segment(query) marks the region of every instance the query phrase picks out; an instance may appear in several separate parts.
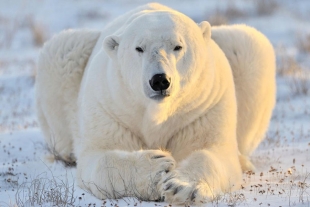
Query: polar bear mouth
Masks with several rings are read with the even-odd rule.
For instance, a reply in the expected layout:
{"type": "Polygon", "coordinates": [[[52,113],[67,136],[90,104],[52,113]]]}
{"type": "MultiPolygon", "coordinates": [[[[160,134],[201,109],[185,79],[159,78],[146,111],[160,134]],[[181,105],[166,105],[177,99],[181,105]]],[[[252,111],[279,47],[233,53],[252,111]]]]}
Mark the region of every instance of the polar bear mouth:
{"type": "Polygon", "coordinates": [[[156,100],[161,100],[170,96],[170,93],[168,91],[164,90],[162,91],[161,91],[157,94],[150,96],[151,99],[156,100]]]}

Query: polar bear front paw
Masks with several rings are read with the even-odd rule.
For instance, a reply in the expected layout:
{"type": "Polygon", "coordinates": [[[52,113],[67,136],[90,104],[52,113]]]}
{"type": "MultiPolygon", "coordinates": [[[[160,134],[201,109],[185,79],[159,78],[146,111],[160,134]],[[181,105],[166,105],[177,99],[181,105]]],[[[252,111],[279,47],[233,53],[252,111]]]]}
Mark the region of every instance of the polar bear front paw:
{"type": "Polygon", "coordinates": [[[173,172],[166,175],[164,179],[160,183],[161,188],[162,192],[162,200],[171,204],[182,205],[188,205],[193,204],[198,205],[209,201],[213,198],[213,194],[211,188],[207,183],[199,182],[189,181],[185,178],[179,175],[178,176],[178,172],[173,172]]]}
{"type": "Polygon", "coordinates": [[[154,173],[159,174],[163,172],[167,173],[174,169],[175,167],[175,161],[174,159],[169,152],[167,152],[160,150],[141,150],[143,151],[138,151],[137,160],[138,169],[146,170],[148,169],[153,171],[154,173]]]}
{"type": "Polygon", "coordinates": [[[144,150],[138,152],[137,157],[137,165],[136,163],[137,171],[137,182],[139,187],[144,188],[144,190],[140,191],[140,195],[145,193],[145,200],[156,200],[160,199],[161,191],[158,191],[158,184],[166,174],[170,172],[174,169],[176,164],[174,159],[169,152],[167,152],[160,150],[144,150]]]}

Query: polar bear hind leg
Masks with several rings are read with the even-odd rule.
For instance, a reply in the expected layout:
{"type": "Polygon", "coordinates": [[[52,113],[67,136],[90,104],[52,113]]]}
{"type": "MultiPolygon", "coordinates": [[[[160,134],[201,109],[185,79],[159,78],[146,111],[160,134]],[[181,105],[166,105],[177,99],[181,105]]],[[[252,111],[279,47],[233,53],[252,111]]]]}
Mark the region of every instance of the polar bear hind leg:
{"type": "Polygon", "coordinates": [[[83,30],[67,30],[55,36],[49,41],[44,46],[40,53],[36,81],[36,100],[38,120],[44,136],[50,150],[56,159],[59,159],[69,163],[75,160],[73,153],[73,139],[76,135],[75,131],[77,131],[75,114],[76,108],[76,104],[80,83],[83,75],[84,69],[99,36],[99,32],[83,30]]]}
{"type": "Polygon", "coordinates": [[[271,116],[275,103],[275,95],[276,91],[275,80],[275,57],[272,45],[264,35],[253,28],[243,25],[234,25],[230,26],[221,26],[212,28],[212,38],[220,47],[224,52],[230,64],[233,74],[236,92],[238,109],[237,135],[239,150],[241,154],[239,157],[243,170],[254,170],[254,167],[248,158],[263,139],[267,130],[271,116]]]}

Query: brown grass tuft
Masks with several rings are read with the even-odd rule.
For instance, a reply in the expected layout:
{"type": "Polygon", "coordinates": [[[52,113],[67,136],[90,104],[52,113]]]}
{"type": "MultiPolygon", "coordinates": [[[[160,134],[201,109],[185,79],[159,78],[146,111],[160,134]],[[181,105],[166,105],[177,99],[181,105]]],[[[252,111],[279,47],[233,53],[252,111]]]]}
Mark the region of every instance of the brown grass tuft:
{"type": "Polygon", "coordinates": [[[224,9],[223,13],[229,20],[233,19],[242,18],[246,16],[247,16],[247,12],[237,7],[233,1],[229,1],[227,6],[225,10],[224,9]]]}
{"type": "Polygon", "coordinates": [[[228,24],[229,20],[231,20],[241,18],[247,16],[247,14],[244,10],[240,9],[236,6],[234,2],[229,2],[226,8],[222,10],[218,9],[216,9],[215,13],[209,16],[208,20],[212,26],[215,26],[228,24]]]}
{"type": "Polygon", "coordinates": [[[310,53],[310,34],[306,34],[302,35],[298,35],[297,38],[297,46],[299,50],[306,53],[310,53]]]}
{"type": "Polygon", "coordinates": [[[275,10],[279,7],[279,4],[274,0],[256,0],[255,3],[257,15],[262,16],[267,16],[273,14],[275,10]]]}
{"type": "Polygon", "coordinates": [[[227,18],[218,10],[208,18],[208,22],[212,25],[210,26],[218,26],[227,24],[228,22],[227,18]]]}
{"type": "Polygon", "coordinates": [[[18,188],[15,197],[17,206],[41,206],[45,204],[49,204],[52,206],[61,206],[65,207],[70,206],[75,206],[75,202],[76,198],[74,195],[75,189],[74,183],[70,184],[68,180],[64,180],[56,177],[52,174],[52,177],[49,177],[47,173],[42,173],[31,181],[22,183],[18,188]]]}
{"type": "Polygon", "coordinates": [[[33,19],[34,18],[28,17],[28,21],[30,30],[32,34],[34,44],[37,46],[42,46],[43,44],[46,40],[46,35],[45,28],[40,24],[33,19]]]}
{"type": "Polygon", "coordinates": [[[288,78],[288,82],[291,90],[294,95],[306,95],[309,93],[310,89],[310,73],[306,70],[296,61],[295,57],[293,57],[288,54],[287,53],[285,49],[283,49],[283,54],[279,57],[279,61],[277,69],[277,73],[279,76],[286,77],[288,78]]]}
{"type": "Polygon", "coordinates": [[[293,75],[291,80],[290,83],[290,87],[293,93],[293,94],[298,95],[308,95],[308,94],[310,90],[310,75],[304,71],[300,71],[293,75]]]}
{"type": "Polygon", "coordinates": [[[289,55],[288,55],[286,51],[284,51],[284,54],[279,57],[279,63],[277,69],[277,74],[280,76],[291,76],[302,71],[302,69],[298,62],[297,62],[295,58],[289,55]]]}

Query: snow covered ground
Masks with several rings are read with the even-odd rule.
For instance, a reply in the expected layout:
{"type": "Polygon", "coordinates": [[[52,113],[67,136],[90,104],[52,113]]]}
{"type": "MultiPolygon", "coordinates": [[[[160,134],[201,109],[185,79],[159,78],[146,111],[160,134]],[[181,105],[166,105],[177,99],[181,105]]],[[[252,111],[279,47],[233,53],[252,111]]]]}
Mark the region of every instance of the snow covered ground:
{"type": "MultiPolygon", "coordinates": [[[[121,200],[101,201],[78,188],[74,183],[75,167],[66,167],[61,163],[57,162],[51,163],[47,158],[48,153],[35,116],[34,100],[34,90],[36,61],[39,50],[43,42],[63,29],[72,28],[89,28],[98,29],[102,28],[111,20],[129,10],[149,1],[137,0],[95,0],[91,1],[61,0],[0,0],[0,206],[31,206],[34,202],[36,206],[52,206],[67,206],[62,203],[74,206],[168,206],[168,203],[142,202],[129,197],[121,200]]],[[[278,63],[277,88],[277,103],[265,141],[261,144],[252,157],[253,161],[257,168],[256,174],[250,173],[244,174],[244,182],[241,191],[226,193],[205,206],[310,206],[310,20],[310,0],[304,0],[234,0],[172,0],[168,1],[160,0],[159,2],[185,13],[196,21],[209,20],[212,24],[225,23],[244,23],[255,27],[261,31],[270,39],[276,50],[278,63]]]]}

